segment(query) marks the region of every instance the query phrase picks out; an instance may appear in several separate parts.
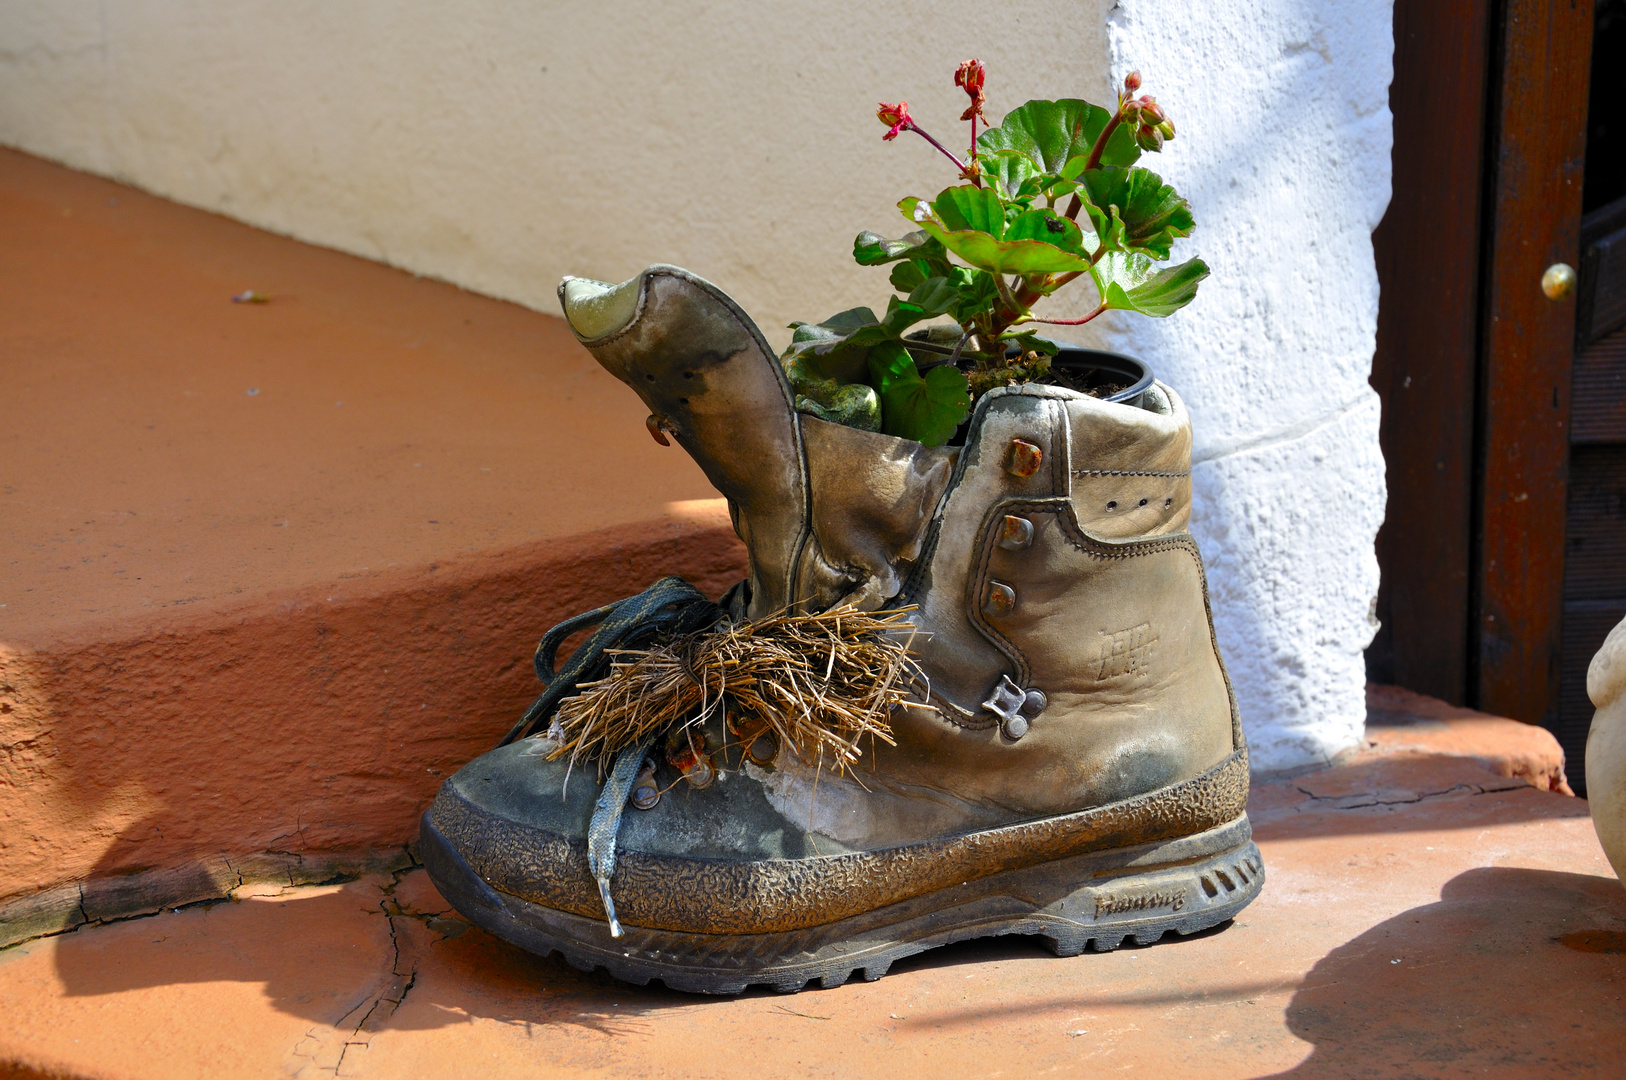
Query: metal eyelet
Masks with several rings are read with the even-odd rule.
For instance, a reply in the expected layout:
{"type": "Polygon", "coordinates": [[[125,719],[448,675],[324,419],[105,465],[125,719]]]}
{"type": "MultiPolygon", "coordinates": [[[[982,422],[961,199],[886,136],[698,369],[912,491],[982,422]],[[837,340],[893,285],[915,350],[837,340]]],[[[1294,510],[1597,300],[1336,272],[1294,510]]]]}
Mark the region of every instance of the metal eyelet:
{"type": "Polygon", "coordinates": [[[984,614],[991,617],[1002,617],[1013,613],[1017,598],[1015,591],[1011,586],[999,581],[989,580],[982,609],[984,614]]]}
{"type": "Polygon", "coordinates": [[[1030,478],[1038,472],[1043,462],[1043,450],[1037,445],[1022,439],[1013,439],[1007,452],[1004,468],[1011,475],[1020,479],[1030,478]]]}
{"type": "Polygon", "coordinates": [[[996,543],[1003,549],[1013,551],[1024,550],[1031,545],[1034,535],[1034,526],[1031,520],[1017,515],[1006,515],[1002,520],[996,543]]]}

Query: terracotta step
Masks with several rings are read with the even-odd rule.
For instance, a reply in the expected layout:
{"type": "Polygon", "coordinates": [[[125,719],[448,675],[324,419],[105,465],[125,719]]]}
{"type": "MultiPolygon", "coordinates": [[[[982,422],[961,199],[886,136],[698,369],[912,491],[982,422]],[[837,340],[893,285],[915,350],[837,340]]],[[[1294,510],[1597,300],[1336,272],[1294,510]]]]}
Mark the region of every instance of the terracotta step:
{"type": "Polygon", "coordinates": [[[446,773],[491,745],[539,690],[528,660],[536,639],[553,623],[679,572],[715,595],[743,574],[743,554],[721,502],[686,455],[648,439],[639,402],[580,349],[561,320],[243,225],[0,149],[0,366],[8,415],[0,434],[0,939],[220,895],[240,880],[312,880],[401,864],[419,812],[446,773]],[[232,303],[247,288],[270,297],[265,303],[232,303]]]}
{"type": "Polygon", "coordinates": [[[1368,747],[1333,766],[1256,783],[1251,813],[1267,870],[1263,894],[1230,925],[1189,939],[1059,960],[1023,937],[968,942],[898,962],[880,981],[783,997],[764,992],[722,1000],[629,986],[521,952],[460,920],[415,867],[327,886],[237,889],[231,899],[46,937],[0,952],[0,1076],[176,1080],[227,1075],[311,1077],[934,1076],[955,1077],[1124,1074],[1154,1076],[1614,1076],[1626,1031],[1626,895],[1597,846],[1584,803],[1508,774],[1508,762],[1555,760],[1548,732],[1496,718],[1444,717],[1424,699],[1421,714],[1387,707],[1368,747]],[[1503,748],[1490,756],[1450,746],[1471,733],[1503,748]]]}

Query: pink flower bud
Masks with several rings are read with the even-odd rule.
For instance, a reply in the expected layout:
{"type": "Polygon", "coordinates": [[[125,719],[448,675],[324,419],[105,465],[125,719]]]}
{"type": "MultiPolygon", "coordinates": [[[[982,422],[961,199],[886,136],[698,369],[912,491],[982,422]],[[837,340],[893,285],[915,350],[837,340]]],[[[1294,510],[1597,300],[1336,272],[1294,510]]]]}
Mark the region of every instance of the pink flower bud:
{"type": "Polygon", "coordinates": [[[982,60],[973,58],[962,62],[956,72],[954,79],[955,85],[962,87],[971,99],[970,105],[961,116],[962,121],[972,120],[974,116],[987,122],[983,110],[985,99],[984,87],[986,74],[982,60]]]}
{"type": "Polygon", "coordinates": [[[1142,84],[1142,78],[1139,71],[1132,71],[1124,78],[1124,88],[1127,93],[1132,94],[1138,90],[1142,84]]]}
{"type": "Polygon", "coordinates": [[[883,136],[883,141],[889,141],[895,138],[899,132],[912,126],[912,121],[908,111],[907,102],[903,101],[896,104],[881,102],[876,115],[883,124],[888,125],[890,130],[883,136]]]}
{"type": "Polygon", "coordinates": [[[1151,99],[1144,99],[1140,104],[1140,111],[1143,122],[1154,126],[1165,121],[1167,117],[1161,106],[1151,99]]]}
{"type": "Polygon", "coordinates": [[[970,95],[974,97],[982,91],[986,75],[984,63],[977,58],[965,60],[958,68],[954,78],[954,84],[962,88],[970,95]]]}

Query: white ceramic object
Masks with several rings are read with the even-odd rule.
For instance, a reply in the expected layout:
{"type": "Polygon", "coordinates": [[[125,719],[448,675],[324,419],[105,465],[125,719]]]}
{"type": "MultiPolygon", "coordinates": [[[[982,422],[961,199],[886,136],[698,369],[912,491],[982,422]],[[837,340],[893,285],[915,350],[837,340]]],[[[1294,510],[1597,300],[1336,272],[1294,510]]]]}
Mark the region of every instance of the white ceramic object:
{"type": "Polygon", "coordinates": [[[1618,877],[1626,884],[1626,620],[1622,620],[1610,633],[1589,666],[1587,682],[1588,695],[1597,709],[1590,729],[1585,760],[1588,799],[1595,828],[1601,844],[1618,877]]]}

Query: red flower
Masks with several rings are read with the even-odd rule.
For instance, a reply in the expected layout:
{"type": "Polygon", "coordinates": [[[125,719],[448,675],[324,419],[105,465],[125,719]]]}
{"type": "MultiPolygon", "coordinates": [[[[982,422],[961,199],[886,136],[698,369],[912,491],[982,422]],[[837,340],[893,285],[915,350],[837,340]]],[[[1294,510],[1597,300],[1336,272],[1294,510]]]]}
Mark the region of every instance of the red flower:
{"type": "Polygon", "coordinates": [[[895,104],[880,102],[876,116],[882,123],[888,125],[890,130],[883,136],[883,141],[891,141],[902,131],[914,127],[908,111],[907,101],[895,104]]]}
{"type": "Polygon", "coordinates": [[[986,73],[982,60],[973,58],[962,62],[955,74],[954,81],[955,85],[963,88],[971,99],[971,103],[960,119],[964,121],[977,117],[987,123],[983,110],[985,99],[984,86],[986,73]]]}

